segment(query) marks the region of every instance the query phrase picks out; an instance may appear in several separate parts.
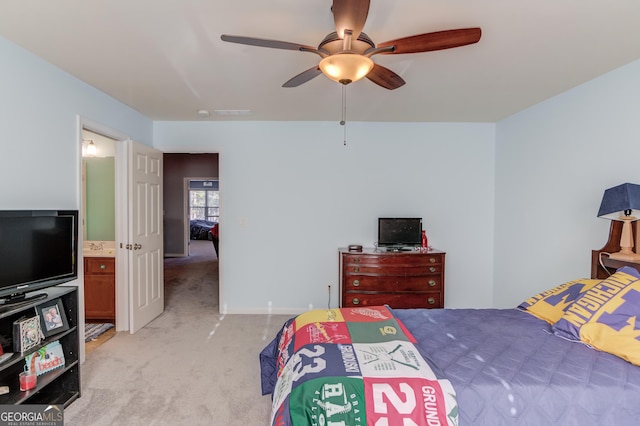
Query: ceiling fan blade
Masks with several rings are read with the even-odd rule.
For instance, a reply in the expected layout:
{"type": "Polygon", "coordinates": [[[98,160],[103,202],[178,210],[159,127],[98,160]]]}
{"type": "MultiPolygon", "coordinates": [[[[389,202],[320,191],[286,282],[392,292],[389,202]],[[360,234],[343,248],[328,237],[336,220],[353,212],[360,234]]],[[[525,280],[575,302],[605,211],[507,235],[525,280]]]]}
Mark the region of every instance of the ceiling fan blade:
{"type": "Polygon", "coordinates": [[[305,83],[309,81],[322,73],[319,67],[317,65],[295,76],[286,82],[284,83],[282,87],[296,87],[305,83]]]}
{"type": "Polygon", "coordinates": [[[370,0],[333,0],[332,10],[337,33],[340,38],[344,38],[344,30],[352,30],[352,39],[356,41],[364,26],[368,15],[370,0]]]}
{"type": "Polygon", "coordinates": [[[371,81],[376,84],[387,89],[392,90],[396,89],[404,85],[405,81],[398,75],[394,72],[389,69],[375,63],[373,68],[366,77],[371,81]]]}
{"type": "Polygon", "coordinates": [[[471,44],[478,42],[481,36],[481,28],[467,28],[465,29],[459,29],[442,31],[429,33],[407,37],[385,42],[378,45],[376,49],[393,46],[394,50],[378,52],[384,54],[401,54],[425,52],[453,48],[471,44]]]}
{"type": "Polygon", "coordinates": [[[224,41],[241,44],[254,46],[271,48],[288,50],[307,51],[318,53],[318,50],[314,47],[299,44],[295,43],[275,40],[241,36],[225,35],[221,35],[221,39],[224,41]]]}

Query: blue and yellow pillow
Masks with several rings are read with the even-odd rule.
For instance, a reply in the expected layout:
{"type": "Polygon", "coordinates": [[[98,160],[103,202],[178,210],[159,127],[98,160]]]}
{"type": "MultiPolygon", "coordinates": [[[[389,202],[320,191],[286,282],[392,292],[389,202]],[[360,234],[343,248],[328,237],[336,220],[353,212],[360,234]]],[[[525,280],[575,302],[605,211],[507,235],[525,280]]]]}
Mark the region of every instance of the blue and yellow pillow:
{"type": "Polygon", "coordinates": [[[581,294],[579,298],[567,308],[563,316],[552,327],[553,333],[561,337],[571,340],[584,342],[595,348],[620,357],[636,365],[640,365],[640,308],[640,281],[635,270],[621,269],[612,275],[581,294]]]}
{"type": "Polygon", "coordinates": [[[567,282],[556,287],[533,296],[521,303],[517,308],[530,314],[551,324],[555,323],[562,318],[568,307],[585,292],[602,281],[598,279],[580,279],[567,282]]]}
{"type": "Polygon", "coordinates": [[[615,272],[624,272],[630,275],[634,276],[639,279],[640,279],[640,271],[632,267],[628,266],[624,266],[620,268],[615,272]]]}

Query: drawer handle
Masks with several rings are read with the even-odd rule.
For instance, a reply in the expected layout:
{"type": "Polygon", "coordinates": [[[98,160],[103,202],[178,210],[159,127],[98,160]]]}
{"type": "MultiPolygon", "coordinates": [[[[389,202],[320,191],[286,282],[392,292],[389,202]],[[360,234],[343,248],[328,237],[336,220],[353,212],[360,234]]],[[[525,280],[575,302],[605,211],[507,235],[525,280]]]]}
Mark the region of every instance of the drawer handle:
{"type": "Polygon", "coordinates": [[[430,280],[429,279],[428,284],[431,287],[435,287],[436,285],[436,284],[435,280],[430,280]]]}
{"type": "Polygon", "coordinates": [[[353,282],[353,286],[356,287],[358,287],[360,284],[359,280],[354,280],[353,282]]]}
{"type": "Polygon", "coordinates": [[[352,302],[354,305],[358,305],[360,302],[358,298],[354,298],[352,301],[352,302]]]}
{"type": "Polygon", "coordinates": [[[435,267],[431,267],[429,268],[430,272],[436,272],[436,268],[435,267]]]}
{"type": "Polygon", "coordinates": [[[106,265],[102,264],[100,265],[100,269],[105,269],[106,267],[106,265]]]}
{"type": "Polygon", "coordinates": [[[430,263],[435,263],[436,261],[436,259],[435,258],[431,258],[429,259],[430,263]]]}
{"type": "Polygon", "coordinates": [[[360,271],[359,267],[354,267],[354,272],[359,272],[360,271]]]}
{"type": "Polygon", "coordinates": [[[354,259],[353,257],[353,261],[354,263],[358,263],[360,262],[360,258],[356,257],[354,259]]]}
{"type": "Polygon", "coordinates": [[[428,300],[427,300],[430,305],[434,305],[436,302],[434,298],[430,297],[429,296],[428,300]]]}

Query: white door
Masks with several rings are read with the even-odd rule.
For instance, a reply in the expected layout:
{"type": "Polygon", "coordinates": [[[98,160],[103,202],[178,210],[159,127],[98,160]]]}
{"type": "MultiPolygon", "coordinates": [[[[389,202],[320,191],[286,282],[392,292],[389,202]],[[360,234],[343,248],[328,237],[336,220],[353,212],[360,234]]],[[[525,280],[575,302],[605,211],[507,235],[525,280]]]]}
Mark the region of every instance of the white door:
{"type": "Polygon", "coordinates": [[[131,142],[129,152],[129,197],[130,205],[128,222],[129,236],[129,282],[130,294],[129,303],[130,333],[135,333],[163,312],[164,307],[163,247],[162,210],[162,152],[136,142],[131,142]]]}

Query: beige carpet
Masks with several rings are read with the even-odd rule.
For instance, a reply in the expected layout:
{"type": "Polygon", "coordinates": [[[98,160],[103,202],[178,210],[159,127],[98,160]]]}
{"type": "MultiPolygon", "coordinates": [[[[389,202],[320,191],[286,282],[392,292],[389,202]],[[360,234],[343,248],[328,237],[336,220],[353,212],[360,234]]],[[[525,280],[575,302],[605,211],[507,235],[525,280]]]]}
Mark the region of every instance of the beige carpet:
{"type": "Polygon", "coordinates": [[[165,260],[165,312],[136,334],[119,333],[94,351],[81,368],[82,396],[65,410],[65,425],[268,425],[270,415],[270,396],[260,396],[259,352],[275,335],[288,316],[244,315],[218,315],[217,261],[210,241],[197,241],[202,250],[194,250],[190,259],[178,258],[165,260]],[[199,243],[207,243],[210,253],[199,243]]]}

